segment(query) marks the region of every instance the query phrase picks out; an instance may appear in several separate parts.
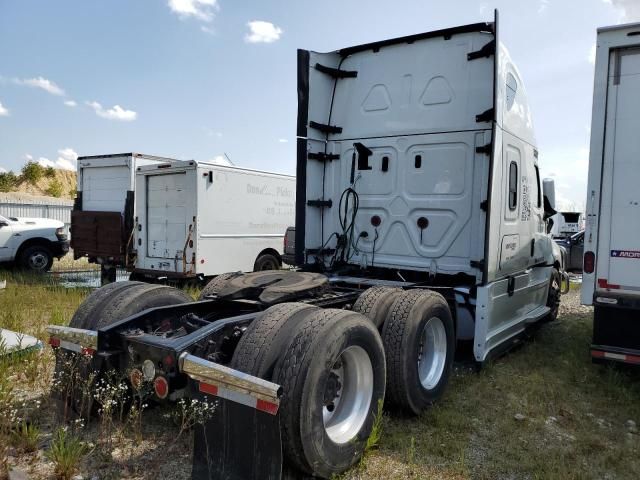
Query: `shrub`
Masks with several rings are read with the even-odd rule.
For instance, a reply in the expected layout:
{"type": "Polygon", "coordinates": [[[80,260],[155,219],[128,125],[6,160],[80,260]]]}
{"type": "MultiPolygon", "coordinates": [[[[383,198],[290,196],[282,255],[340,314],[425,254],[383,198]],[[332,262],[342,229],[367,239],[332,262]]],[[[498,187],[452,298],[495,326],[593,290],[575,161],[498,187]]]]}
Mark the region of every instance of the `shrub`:
{"type": "Polygon", "coordinates": [[[56,170],[52,167],[50,166],[45,168],[45,172],[44,173],[47,178],[54,178],[56,174],[55,171],[56,170]]]}
{"type": "Polygon", "coordinates": [[[41,434],[40,433],[40,429],[35,425],[24,420],[12,431],[13,442],[16,447],[26,452],[32,452],[37,450],[41,434]]]}
{"type": "Polygon", "coordinates": [[[63,187],[60,181],[56,179],[55,179],[50,182],[50,183],[45,192],[47,195],[55,197],[61,197],[63,193],[63,187]]]}
{"type": "Polygon", "coordinates": [[[60,428],[54,433],[50,448],[45,454],[55,465],[55,473],[58,478],[69,480],[77,470],[80,462],[89,449],[87,445],[76,437],[71,434],[64,428],[60,428]]]}
{"type": "Polygon", "coordinates": [[[34,184],[44,177],[45,173],[45,168],[41,165],[35,162],[29,161],[23,166],[22,171],[22,177],[27,181],[32,184],[34,184]]]}
{"type": "Polygon", "coordinates": [[[12,171],[8,171],[10,172],[0,173],[0,192],[9,192],[14,190],[18,183],[19,179],[12,171]]]}

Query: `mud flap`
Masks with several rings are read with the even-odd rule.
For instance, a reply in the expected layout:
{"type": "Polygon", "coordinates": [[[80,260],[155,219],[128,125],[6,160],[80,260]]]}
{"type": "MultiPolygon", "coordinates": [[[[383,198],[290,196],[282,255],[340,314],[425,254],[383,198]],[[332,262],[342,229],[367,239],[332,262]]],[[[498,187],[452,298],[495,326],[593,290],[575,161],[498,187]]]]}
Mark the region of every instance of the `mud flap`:
{"type": "MultiPolygon", "coordinates": [[[[279,480],[282,475],[282,448],[280,434],[279,415],[272,415],[242,404],[216,397],[205,396],[210,403],[214,398],[217,404],[216,412],[205,424],[196,426],[194,430],[194,442],[192,480],[279,480]]],[[[195,387],[192,391],[193,398],[204,399],[203,394],[199,393],[195,387]]]]}

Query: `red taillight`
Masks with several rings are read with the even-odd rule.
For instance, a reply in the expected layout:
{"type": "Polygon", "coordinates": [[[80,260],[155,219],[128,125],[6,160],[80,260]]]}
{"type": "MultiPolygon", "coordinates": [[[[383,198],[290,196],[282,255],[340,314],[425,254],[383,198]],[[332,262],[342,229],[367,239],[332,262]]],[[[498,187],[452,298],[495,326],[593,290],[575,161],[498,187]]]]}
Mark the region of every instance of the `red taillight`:
{"type": "Polygon", "coordinates": [[[161,399],[165,399],[169,392],[169,388],[167,380],[163,376],[158,376],[154,381],[154,390],[157,397],[161,399]]]}
{"type": "Polygon", "coordinates": [[[60,347],[60,339],[54,337],[50,337],[49,342],[50,345],[55,348],[60,347]]]}
{"type": "Polygon", "coordinates": [[[593,252],[589,251],[584,254],[583,265],[583,272],[589,274],[593,273],[595,268],[595,255],[593,252]]]}
{"type": "Polygon", "coordinates": [[[164,359],[164,366],[168,368],[172,366],[174,363],[174,358],[169,353],[164,359]]]}

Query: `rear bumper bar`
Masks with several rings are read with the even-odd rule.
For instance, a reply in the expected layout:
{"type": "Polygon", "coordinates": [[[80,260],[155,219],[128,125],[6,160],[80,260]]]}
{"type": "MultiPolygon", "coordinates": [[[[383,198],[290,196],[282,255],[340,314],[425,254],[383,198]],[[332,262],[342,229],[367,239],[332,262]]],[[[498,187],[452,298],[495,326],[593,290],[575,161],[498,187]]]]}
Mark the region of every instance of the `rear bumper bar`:
{"type": "Polygon", "coordinates": [[[281,386],[254,376],[203,359],[184,352],[179,358],[179,370],[198,382],[198,390],[202,393],[212,395],[239,403],[273,415],[277,414],[279,407],[282,390],[281,386]]]}
{"type": "Polygon", "coordinates": [[[614,361],[634,365],[640,365],[640,350],[624,349],[614,347],[599,345],[591,345],[591,356],[594,361],[614,361]]]}
{"type": "Polygon", "coordinates": [[[49,340],[49,344],[53,347],[63,348],[70,351],[83,354],[92,355],[96,352],[97,348],[98,335],[97,331],[50,325],[46,328],[50,336],[49,340]]]}
{"type": "MultiPolygon", "coordinates": [[[[196,389],[199,393],[219,397],[273,415],[278,413],[282,391],[281,386],[265,380],[201,358],[185,352],[178,357],[179,371],[189,377],[195,384],[196,389]]],[[[47,326],[50,337],[49,342],[53,348],[62,348],[69,351],[86,355],[94,355],[98,349],[98,331],[59,326],[47,326]]]]}

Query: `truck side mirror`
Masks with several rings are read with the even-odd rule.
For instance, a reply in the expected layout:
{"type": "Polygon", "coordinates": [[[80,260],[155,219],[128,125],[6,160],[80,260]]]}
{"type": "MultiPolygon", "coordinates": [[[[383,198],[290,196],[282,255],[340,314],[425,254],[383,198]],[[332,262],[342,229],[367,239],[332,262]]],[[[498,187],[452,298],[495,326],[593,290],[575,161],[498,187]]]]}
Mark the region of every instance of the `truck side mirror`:
{"type": "Polygon", "coordinates": [[[555,183],[553,179],[549,178],[545,178],[543,181],[543,187],[544,209],[544,219],[546,220],[557,213],[555,209],[555,183]]]}

